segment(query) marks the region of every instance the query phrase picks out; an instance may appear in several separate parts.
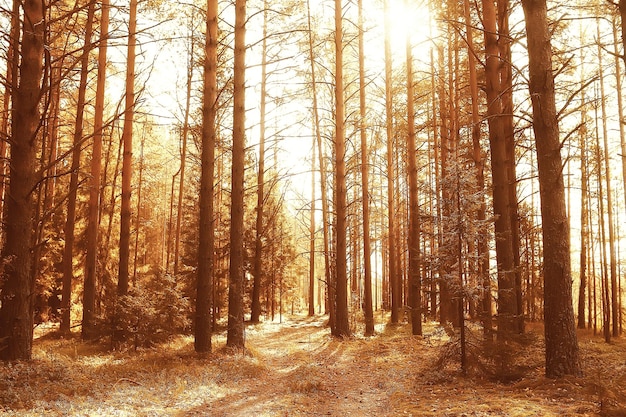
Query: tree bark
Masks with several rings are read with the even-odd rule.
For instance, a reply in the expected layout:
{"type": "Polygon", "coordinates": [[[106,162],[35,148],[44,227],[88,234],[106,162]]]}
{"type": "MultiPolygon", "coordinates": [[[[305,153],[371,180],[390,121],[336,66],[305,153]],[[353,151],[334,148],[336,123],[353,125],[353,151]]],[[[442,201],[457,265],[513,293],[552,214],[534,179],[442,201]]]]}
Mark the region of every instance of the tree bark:
{"type": "Polygon", "coordinates": [[[0,360],[30,360],[32,355],[34,286],[31,254],[33,233],[33,217],[35,206],[33,191],[36,183],[36,139],[40,125],[40,117],[39,106],[42,95],[41,81],[44,52],[44,31],[47,23],[44,19],[45,2],[36,0],[27,0],[22,2],[23,12],[21,50],[15,52],[15,56],[22,56],[18,71],[13,79],[13,90],[12,99],[13,107],[10,146],[10,167],[8,195],[6,199],[5,242],[2,252],[2,257],[5,261],[4,268],[4,278],[0,293],[0,360]]]}
{"type": "Polygon", "coordinates": [[[215,244],[214,227],[214,189],[216,130],[217,88],[218,0],[207,0],[206,33],[205,46],[202,121],[201,176],[200,193],[199,237],[196,304],[194,336],[194,343],[195,351],[199,353],[210,352],[212,347],[211,341],[212,319],[211,310],[213,302],[212,295],[214,272],[214,248],[215,244]]]}
{"type": "Polygon", "coordinates": [[[420,265],[421,261],[420,244],[420,225],[418,191],[417,153],[416,140],[414,106],[413,59],[411,36],[407,33],[406,46],[407,98],[407,147],[409,194],[409,207],[408,258],[409,306],[411,310],[412,335],[422,335],[421,308],[421,282],[420,265]]]}
{"type": "Polygon", "coordinates": [[[510,218],[511,244],[513,254],[514,276],[514,290],[516,303],[515,324],[517,333],[524,333],[524,324],[522,290],[522,277],[520,265],[520,231],[517,192],[516,163],[516,151],[514,117],[511,44],[512,40],[509,27],[510,0],[498,0],[498,46],[500,50],[501,112],[501,117],[506,153],[506,167],[508,178],[507,191],[509,195],[507,211],[510,218]]]}
{"type": "Polygon", "coordinates": [[[511,181],[509,177],[507,144],[505,135],[502,99],[502,86],[500,76],[501,59],[497,35],[497,16],[493,1],[489,0],[482,0],[486,60],[485,65],[487,108],[493,189],[493,207],[495,218],[496,252],[498,279],[498,335],[505,339],[513,333],[517,333],[518,306],[517,298],[513,238],[510,211],[511,206],[509,188],[511,181]]]}
{"type": "Polygon", "coordinates": [[[588,191],[587,152],[586,141],[588,140],[587,133],[586,118],[587,120],[586,107],[585,92],[581,91],[581,115],[582,125],[580,131],[580,154],[581,164],[580,168],[581,176],[581,239],[579,275],[580,288],[579,286],[577,327],[580,329],[585,329],[585,302],[586,300],[585,293],[587,282],[587,241],[589,234],[588,215],[588,191]]]}
{"type": "MultiPolygon", "coordinates": [[[[479,195],[479,206],[476,213],[476,218],[480,223],[484,223],[486,219],[486,204],[484,196],[485,189],[483,149],[481,143],[481,126],[479,109],[478,82],[476,70],[476,59],[473,41],[473,33],[471,20],[469,0],[464,0],[464,10],[467,35],[469,78],[472,112],[472,156],[476,173],[476,188],[479,195]]],[[[481,289],[480,294],[479,315],[483,324],[484,331],[487,336],[491,333],[492,322],[491,317],[491,283],[489,273],[489,254],[488,241],[485,236],[480,236],[477,245],[477,253],[478,259],[477,263],[478,285],[481,289]]]]}
{"type": "MultiPolygon", "coordinates": [[[[4,92],[3,101],[2,122],[0,126],[0,224],[3,222],[5,213],[5,194],[7,186],[7,172],[8,165],[6,159],[10,134],[9,127],[9,123],[10,119],[9,115],[11,99],[13,92],[13,87],[16,82],[15,76],[18,72],[19,59],[16,59],[19,52],[19,47],[20,25],[19,14],[20,0],[13,0],[12,5],[9,40],[6,57],[6,62],[9,63],[6,67],[6,87],[4,92]]],[[[0,230],[0,239],[4,231],[0,230]]]]}
{"type": "Polygon", "coordinates": [[[343,75],[343,45],[342,0],[335,0],[335,90],[335,101],[336,105],[335,120],[335,198],[336,226],[336,272],[335,295],[336,317],[334,335],[340,337],[346,337],[350,335],[348,311],[347,292],[347,205],[346,170],[345,117],[343,75]]]}
{"type": "Polygon", "coordinates": [[[570,261],[570,245],[569,224],[566,210],[559,131],[555,100],[555,88],[552,67],[552,55],[550,33],[548,24],[546,0],[521,0],[524,12],[528,46],[529,66],[529,87],[533,113],[533,126],[537,156],[541,203],[542,225],[544,248],[544,303],[546,358],[546,376],[551,377],[560,377],[566,375],[581,375],[581,369],[572,302],[572,281],[570,261]]]}
{"type": "Polygon", "coordinates": [[[363,8],[363,0],[358,0],[359,24],[359,90],[360,114],[361,167],[362,199],[363,221],[363,258],[364,286],[364,301],[363,305],[365,320],[365,336],[370,336],[374,334],[374,324],[372,294],[371,249],[370,232],[369,186],[369,161],[368,154],[367,133],[365,124],[366,116],[365,68],[363,8]]]}
{"type": "MultiPolygon", "coordinates": [[[[317,96],[317,84],[314,55],[314,51],[310,7],[310,1],[307,0],[307,11],[309,54],[309,59],[311,66],[311,81],[313,105],[313,111],[315,135],[319,158],[320,184],[322,211],[322,220],[324,255],[325,279],[327,294],[330,290],[331,277],[329,237],[328,203],[327,198],[325,153],[322,144],[322,138],[320,126],[320,121],[317,96]]],[[[332,323],[334,319],[333,309],[329,309],[329,321],[332,323]]]]}
{"type": "Polygon", "coordinates": [[[94,124],[93,144],[90,167],[88,215],[88,221],[86,235],[87,240],[85,264],[85,273],[83,287],[82,339],[91,341],[96,335],[95,311],[97,270],[98,239],[100,200],[101,174],[102,168],[102,141],[105,91],[106,83],[106,70],[110,5],[109,0],[102,0],[101,8],[99,46],[94,124]]]}
{"type": "Polygon", "coordinates": [[[129,279],[130,245],[132,176],[133,172],[132,163],[133,130],[135,97],[135,63],[136,41],[137,7],[137,0],[130,0],[130,7],[127,60],[125,109],[124,116],[124,126],[122,136],[123,149],[122,168],[122,184],[119,253],[119,270],[117,291],[118,297],[128,294],[129,279]]]}
{"type": "Polygon", "coordinates": [[[244,348],[245,343],[244,330],[244,258],[243,226],[244,216],[244,179],[245,157],[245,55],[246,51],[245,42],[246,0],[236,0],[235,7],[235,29],[234,72],[233,124],[231,209],[229,288],[227,346],[235,348],[244,348]]]}
{"type": "Polygon", "coordinates": [[[253,278],[253,284],[251,314],[251,322],[256,323],[260,322],[261,308],[260,296],[262,281],[263,241],[264,232],[263,227],[264,205],[265,145],[265,128],[267,88],[267,1],[264,1],[263,18],[263,30],[262,49],[260,105],[259,146],[259,154],[257,180],[256,234],[255,239],[255,252],[253,278]]]}
{"type": "MultiPolygon", "coordinates": [[[[183,128],[181,142],[181,159],[179,173],[180,173],[177,206],[177,214],[175,236],[174,261],[174,274],[177,275],[179,271],[180,255],[180,246],[181,226],[183,214],[183,207],[185,176],[187,153],[187,139],[189,132],[190,105],[192,92],[194,48],[195,44],[193,33],[190,36],[190,56],[188,65],[185,108],[184,113],[183,128]]],[[[192,28],[193,26],[193,18],[192,20],[192,28]]]]}
{"type": "Polygon", "coordinates": [[[75,238],[74,234],[76,215],[77,196],[81,153],[83,137],[83,126],[85,102],[89,64],[89,56],[92,49],[92,32],[95,9],[95,2],[91,1],[88,6],[85,29],[84,42],[82,53],[79,86],[76,107],[76,117],[74,130],[69,192],[67,202],[67,212],[64,230],[65,238],[65,244],[63,252],[63,266],[61,312],[60,333],[69,334],[71,329],[70,324],[71,302],[72,284],[74,277],[73,255],[75,238]]]}
{"type": "Polygon", "coordinates": [[[386,96],[385,100],[386,110],[386,131],[387,141],[386,145],[387,157],[387,192],[388,214],[388,266],[389,272],[388,276],[391,295],[391,316],[390,320],[392,324],[397,324],[399,320],[400,298],[400,281],[397,266],[398,258],[396,242],[396,219],[394,173],[395,171],[393,162],[393,158],[395,153],[394,144],[393,117],[393,81],[391,47],[391,25],[389,9],[389,0],[385,0],[385,92],[386,96]]]}

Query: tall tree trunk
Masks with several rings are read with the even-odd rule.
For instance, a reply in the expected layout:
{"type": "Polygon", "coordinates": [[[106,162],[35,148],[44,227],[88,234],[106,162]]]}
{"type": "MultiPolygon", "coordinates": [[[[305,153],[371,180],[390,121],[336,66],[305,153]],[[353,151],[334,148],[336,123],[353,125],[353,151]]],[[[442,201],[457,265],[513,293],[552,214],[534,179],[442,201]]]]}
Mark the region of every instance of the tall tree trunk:
{"type": "Polygon", "coordinates": [[[122,136],[123,149],[122,170],[122,184],[119,253],[119,270],[117,290],[118,297],[128,294],[129,280],[131,213],[131,197],[133,168],[132,163],[133,125],[134,117],[135,95],[135,64],[136,42],[137,8],[137,0],[130,0],[130,7],[127,60],[125,108],[124,115],[124,126],[122,136]]]}
{"type": "Polygon", "coordinates": [[[81,153],[83,138],[83,126],[85,102],[89,64],[89,56],[92,49],[92,32],[95,9],[95,2],[91,1],[88,7],[86,21],[84,43],[82,53],[79,86],[76,108],[76,115],[73,139],[72,159],[66,221],[64,229],[65,243],[63,254],[63,266],[61,312],[60,332],[66,334],[70,334],[70,319],[72,284],[74,277],[73,255],[75,238],[74,234],[76,215],[77,196],[81,153]]]}
{"type": "MultiPolygon", "coordinates": [[[[327,300],[334,299],[334,294],[332,280],[330,252],[330,229],[329,212],[327,195],[326,162],[320,126],[320,121],[317,94],[317,80],[315,67],[314,52],[310,7],[310,1],[307,0],[307,17],[308,27],[309,57],[311,68],[311,81],[313,104],[313,110],[315,134],[319,159],[320,181],[320,195],[322,207],[323,253],[324,251],[325,283],[327,296],[327,300]]],[[[332,329],[334,326],[334,309],[330,302],[327,302],[330,326],[332,329]]]]}
{"type": "Polygon", "coordinates": [[[580,284],[579,288],[578,307],[578,322],[577,326],[580,330],[585,328],[585,292],[587,284],[587,241],[589,234],[588,215],[588,193],[587,150],[586,143],[587,139],[587,127],[586,122],[587,116],[586,109],[585,90],[581,91],[581,114],[580,143],[581,200],[581,239],[579,275],[579,280],[580,284]]]}
{"type": "Polygon", "coordinates": [[[350,331],[348,318],[347,285],[347,203],[346,170],[345,116],[343,73],[343,33],[342,0],[335,0],[335,76],[335,102],[336,106],[335,119],[335,201],[336,223],[336,271],[335,294],[336,318],[334,335],[340,337],[350,336],[350,331]]]}
{"type": "MultiPolygon", "coordinates": [[[[316,247],[316,223],[315,219],[316,209],[315,175],[316,167],[316,136],[314,135],[312,139],[312,150],[311,173],[311,204],[309,230],[309,265],[308,296],[308,316],[315,316],[315,308],[314,304],[315,298],[315,261],[316,255],[315,251],[316,247]]],[[[318,301],[320,298],[318,294],[318,301]]]]}
{"type": "Polygon", "coordinates": [[[253,284],[251,314],[251,322],[256,323],[260,322],[261,308],[260,296],[262,281],[263,241],[264,232],[263,228],[264,202],[265,197],[264,192],[265,156],[265,143],[267,79],[267,1],[264,1],[263,16],[263,30],[262,49],[260,105],[259,146],[259,154],[257,180],[256,234],[255,239],[255,252],[253,278],[253,284]]]}
{"type": "MultiPolygon", "coordinates": [[[[190,47],[187,78],[186,95],[181,146],[181,156],[179,185],[177,207],[177,214],[175,236],[174,261],[174,275],[178,274],[179,270],[180,256],[180,246],[181,226],[183,214],[183,204],[184,194],[185,174],[187,154],[187,137],[189,133],[189,128],[190,106],[192,90],[193,75],[194,63],[193,65],[194,55],[194,49],[195,43],[193,33],[190,36],[190,47]]],[[[192,29],[193,27],[193,17],[192,19],[192,29]]]]}
{"type": "Polygon", "coordinates": [[[516,300],[515,325],[519,333],[523,333],[524,329],[522,290],[522,272],[520,266],[520,231],[517,192],[516,161],[516,151],[514,117],[512,67],[511,43],[512,39],[509,28],[510,0],[498,0],[498,44],[500,51],[500,69],[502,114],[501,118],[506,151],[506,167],[508,175],[508,183],[507,190],[509,197],[507,210],[510,218],[511,238],[511,243],[513,254],[513,259],[515,283],[514,291],[516,300]]]}
{"type": "Polygon", "coordinates": [[[619,0],[618,7],[619,12],[621,20],[621,37],[623,49],[622,56],[623,61],[626,65],[626,0],[619,0]]]}
{"type": "Polygon", "coordinates": [[[11,133],[9,188],[6,200],[5,239],[1,257],[8,261],[4,266],[4,278],[0,293],[0,359],[9,360],[30,360],[32,354],[34,285],[31,264],[32,260],[31,255],[33,232],[33,217],[35,203],[33,191],[36,183],[36,139],[41,121],[39,109],[42,88],[41,83],[44,52],[44,33],[47,23],[44,19],[45,2],[34,0],[21,1],[23,12],[21,47],[20,51],[15,50],[15,57],[21,56],[19,68],[12,80],[12,103],[13,107],[11,133]]]}
{"type": "MultiPolygon", "coordinates": [[[[469,0],[464,0],[465,21],[467,34],[469,79],[472,108],[472,145],[474,165],[476,172],[476,187],[480,199],[476,217],[480,223],[484,223],[486,219],[486,204],[484,196],[485,188],[483,150],[481,144],[481,126],[479,109],[478,82],[476,71],[476,58],[473,43],[473,33],[471,20],[469,0]]],[[[481,235],[477,244],[478,266],[478,284],[481,289],[480,314],[486,336],[490,337],[492,327],[491,308],[491,282],[489,274],[489,255],[488,240],[481,235]]]]}
{"type": "Polygon", "coordinates": [[[502,98],[502,86],[500,78],[500,70],[501,62],[500,51],[498,47],[496,11],[493,1],[483,0],[483,15],[486,61],[485,66],[487,108],[493,189],[493,208],[495,216],[496,252],[498,279],[498,334],[505,339],[512,333],[518,332],[516,322],[518,314],[514,255],[512,226],[509,210],[511,206],[509,188],[510,183],[508,167],[508,156],[504,125],[502,98]]]}
{"type": "Polygon", "coordinates": [[[132,284],[134,288],[135,284],[136,286],[139,252],[139,246],[142,205],[143,204],[142,197],[143,176],[144,168],[144,158],[145,138],[145,134],[142,134],[140,145],[139,166],[138,180],[136,185],[137,193],[136,213],[135,228],[135,238],[133,264],[132,284]]]}
{"type": "Polygon", "coordinates": [[[235,7],[235,28],[234,73],[233,124],[231,209],[230,250],[229,291],[227,346],[235,348],[243,348],[245,343],[244,332],[244,249],[243,245],[244,197],[245,138],[245,55],[246,51],[245,42],[246,0],[236,0],[235,7]]]}
{"type": "Polygon", "coordinates": [[[365,124],[366,116],[365,67],[363,7],[363,0],[358,0],[359,34],[359,78],[360,122],[361,162],[362,202],[363,218],[363,248],[364,296],[365,336],[369,336],[374,334],[374,326],[372,290],[371,253],[370,230],[369,187],[369,163],[368,154],[367,133],[365,124]]]}
{"type": "MultiPolygon", "coordinates": [[[[19,14],[20,0],[13,0],[12,5],[9,41],[7,50],[6,61],[8,63],[6,69],[6,86],[3,98],[3,107],[1,116],[2,120],[0,127],[0,225],[4,219],[5,211],[5,193],[7,185],[7,172],[8,165],[6,159],[10,134],[9,125],[10,118],[9,116],[11,99],[13,92],[13,87],[16,83],[16,75],[19,69],[19,47],[20,25],[19,14]]],[[[3,238],[4,228],[0,232],[0,238],[3,238]]]]}
{"type": "Polygon", "coordinates": [[[96,99],[93,132],[93,148],[91,152],[91,158],[89,184],[89,214],[87,220],[87,245],[85,259],[85,276],[83,284],[83,310],[82,339],[91,341],[96,335],[95,311],[96,305],[96,289],[98,242],[98,229],[100,225],[100,187],[102,167],[102,136],[104,113],[104,93],[106,86],[106,73],[107,51],[109,35],[109,0],[103,0],[101,5],[100,28],[100,36],[98,54],[98,72],[96,84],[96,99]]]}
{"type": "Polygon", "coordinates": [[[551,377],[581,374],[581,369],[572,302],[572,281],[570,259],[569,223],[566,212],[558,120],[556,111],[554,78],[552,70],[552,56],[550,32],[548,24],[546,0],[522,0],[525,18],[529,61],[529,87],[533,113],[533,125],[538,161],[538,172],[540,189],[544,256],[544,302],[546,361],[546,376],[551,377]]]}
{"type": "Polygon", "coordinates": [[[207,0],[206,19],[206,34],[205,45],[202,126],[201,170],[200,199],[199,236],[196,305],[194,336],[194,343],[195,351],[199,353],[211,352],[211,340],[212,320],[211,310],[213,302],[212,294],[214,277],[214,248],[215,244],[214,227],[214,189],[216,130],[217,90],[217,73],[218,17],[218,0],[207,0]]]}
{"type": "Polygon", "coordinates": [[[407,157],[408,161],[409,203],[408,259],[409,305],[411,312],[412,335],[422,335],[421,308],[421,284],[420,265],[421,261],[420,244],[420,225],[418,191],[417,152],[415,127],[413,71],[413,58],[411,36],[407,32],[406,45],[407,97],[407,157]]]}
{"type": "MultiPolygon", "coordinates": [[[[602,182],[602,169],[604,161],[600,145],[599,121],[598,108],[596,104],[595,113],[595,119],[596,123],[595,130],[595,158],[597,173],[597,181],[598,209],[599,213],[598,217],[599,225],[600,258],[601,286],[601,293],[603,320],[603,333],[606,343],[610,343],[611,337],[610,323],[611,321],[611,309],[609,291],[609,274],[607,268],[608,264],[606,250],[606,224],[604,216],[605,210],[605,205],[604,188],[602,182]]],[[[598,99],[596,90],[596,101],[602,100],[602,96],[598,99]]]]}
{"type": "MultiPolygon", "coordinates": [[[[602,57],[603,49],[598,41],[598,61],[600,89],[600,98],[602,122],[603,129],[604,161],[606,188],[607,215],[608,221],[607,227],[609,240],[610,268],[611,294],[610,302],[607,307],[610,305],[611,313],[612,335],[615,337],[619,336],[619,311],[621,307],[617,304],[618,298],[617,270],[615,226],[614,219],[613,193],[611,167],[608,145],[608,133],[606,103],[603,62],[602,57]]],[[[598,40],[600,35],[599,20],[596,24],[598,40]]],[[[604,212],[600,214],[603,216],[604,212]]]]}
{"type": "Polygon", "coordinates": [[[393,159],[395,154],[394,144],[393,117],[393,81],[391,47],[391,25],[392,25],[390,13],[389,0],[385,0],[385,77],[386,131],[387,141],[386,145],[387,157],[387,191],[388,213],[388,251],[389,285],[391,292],[391,323],[396,324],[399,320],[400,298],[400,285],[399,272],[397,269],[398,258],[396,242],[396,222],[394,171],[393,159]]]}
{"type": "MultiPolygon", "coordinates": [[[[622,87],[623,83],[622,78],[622,69],[621,62],[619,58],[619,52],[617,34],[618,28],[614,17],[612,21],[614,48],[616,89],[618,108],[618,116],[620,121],[619,126],[619,131],[621,155],[622,174],[623,184],[623,196],[626,202],[626,132],[623,120],[624,120],[623,97],[622,87]]],[[[614,337],[622,333],[622,317],[623,311],[621,299],[622,295],[621,286],[620,271],[616,271],[616,287],[617,292],[615,301],[617,306],[617,323],[613,329],[614,337]]],[[[619,219],[615,224],[617,238],[616,259],[620,259],[619,248],[620,241],[619,236],[619,219]]],[[[617,263],[619,268],[619,260],[617,263]]]]}

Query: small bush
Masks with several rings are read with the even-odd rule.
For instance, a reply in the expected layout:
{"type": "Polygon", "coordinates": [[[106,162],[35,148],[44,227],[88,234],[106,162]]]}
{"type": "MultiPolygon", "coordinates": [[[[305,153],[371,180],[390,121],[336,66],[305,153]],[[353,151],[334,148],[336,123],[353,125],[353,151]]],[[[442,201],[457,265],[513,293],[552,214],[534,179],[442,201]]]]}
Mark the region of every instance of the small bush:
{"type": "Polygon", "coordinates": [[[115,342],[125,341],[134,345],[135,350],[139,347],[149,347],[166,340],[171,336],[186,331],[189,327],[189,304],[188,299],[182,296],[174,277],[167,274],[157,273],[143,284],[136,285],[128,295],[120,297],[117,301],[113,321],[113,331],[115,342]]]}
{"type": "MultiPolygon", "coordinates": [[[[469,325],[466,329],[466,344],[465,348],[466,356],[466,373],[488,378],[499,382],[508,383],[517,381],[524,377],[530,370],[534,369],[535,364],[522,359],[530,357],[528,350],[538,344],[536,336],[532,333],[526,333],[518,335],[512,335],[509,340],[504,341],[500,340],[490,341],[485,339],[482,333],[482,327],[478,326],[470,327],[469,325]]],[[[460,363],[461,347],[460,335],[455,331],[448,342],[442,345],[435,365],[437,370],[442,371],[451,363],[460,363]]]]}

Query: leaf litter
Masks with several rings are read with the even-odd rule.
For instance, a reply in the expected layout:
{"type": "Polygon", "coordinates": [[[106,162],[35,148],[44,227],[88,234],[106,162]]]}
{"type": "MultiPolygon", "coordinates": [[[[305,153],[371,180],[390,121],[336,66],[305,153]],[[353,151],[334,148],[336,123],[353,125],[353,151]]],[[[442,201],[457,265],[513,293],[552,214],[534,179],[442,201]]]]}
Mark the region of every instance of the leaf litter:
{"type": "MultiPolygon", "coordinates": [[[[410,335],[410,325],[379,325],[375,336],[368,338],[356,336],[341,341],[331,337],[322,317],[295,316],[285,319],[284,323],[268,322],[246,327],[246,352],[233,352],[225,349],[225,335],[219,334],[213,336],[214,353],[202,358],[193,352],[193,338],[184,335],[152,349],[111,353],[104,344],[82,342],[76,337],[65,339],[46,336],[35,339],[32,362],[0,363],[0,416],[269,416],[539,416],[626,416],[626,343],[618,338],[608,345],[590,332],[580,331],[579,338],[585,376],[580,378],[547,379],[543,375],[541,342],[519,352],[519,360],[528,364],[523,375],[514,381],[502,383],[476,373],[463,377],[456,358],[448,358],[445,368],[435,366],[447,342],[447,335],[434,323],[425,323],[423,337],[410,335]]],[[[541,328],[536,326],[529,329],[540,339],[541,328]]]]}

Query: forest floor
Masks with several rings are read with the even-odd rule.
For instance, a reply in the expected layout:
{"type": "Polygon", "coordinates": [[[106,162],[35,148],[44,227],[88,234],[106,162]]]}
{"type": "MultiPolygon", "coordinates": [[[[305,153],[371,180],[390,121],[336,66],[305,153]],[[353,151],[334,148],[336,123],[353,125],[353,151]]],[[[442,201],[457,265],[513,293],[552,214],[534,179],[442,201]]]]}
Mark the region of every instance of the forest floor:
{"type": "Polygon", "coordinates": [[[355,336],[346,340],[338,340],[330,336],[323,317],[292,317],[281,322],[267,322],[246,328],[246,353],[227,351],[223,334],[214,336],[214,353],[202,359],[194,354],[192,337],[181,337],[157,348],[136,351],[110,352],[104,344],[84,343],[78,338],[60,339],[49,329],[38,329],[32,361],[0,364],[0,416],[377,416],[626,416],[626,341],[622,337],[607,345],[602,338],[585,331],[578,334],[585,377],[554,380],[544,378],[542,328],[530,326],[527,338],[515,347],[516,355],[501,354],[508,348],[493,349],[508,365],[505,371],[497,372],[494,360],[478,362],[471,354],[468,376],[462,376],[455,346],[444,331],[433,323],[425,323],[423,337],[410,336],[410,325],[379,325],[375,337],[355,336]]]}

